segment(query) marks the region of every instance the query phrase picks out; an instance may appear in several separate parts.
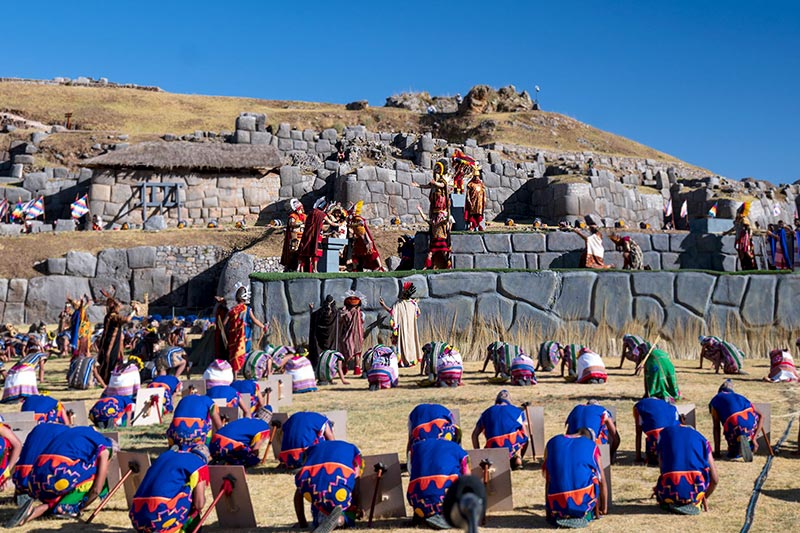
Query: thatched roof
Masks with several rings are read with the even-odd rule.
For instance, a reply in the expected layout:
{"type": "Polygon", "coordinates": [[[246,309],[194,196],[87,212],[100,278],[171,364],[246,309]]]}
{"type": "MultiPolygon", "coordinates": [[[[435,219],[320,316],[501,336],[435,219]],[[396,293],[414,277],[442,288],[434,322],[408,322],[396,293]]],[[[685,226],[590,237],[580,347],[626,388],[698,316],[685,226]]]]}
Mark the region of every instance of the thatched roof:
{"type": "Polygon", "coordinates": [[[246,172],[264,172],[281,166],[281,159],[278,151],[274,146],[238,144],[153,141],[140,143],[93,158],[84,161],[81,165],[90,168],[100,168],[173,171],[182,170],[201,172],[219,172],[223,171],[246,172]]]}

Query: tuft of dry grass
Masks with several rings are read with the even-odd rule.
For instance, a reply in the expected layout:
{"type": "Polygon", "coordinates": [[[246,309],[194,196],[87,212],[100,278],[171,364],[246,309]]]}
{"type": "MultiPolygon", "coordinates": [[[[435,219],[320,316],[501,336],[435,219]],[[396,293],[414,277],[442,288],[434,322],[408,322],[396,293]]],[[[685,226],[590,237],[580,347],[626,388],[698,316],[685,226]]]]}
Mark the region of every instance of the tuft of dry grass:
{"type": "MultiPolygon", "coordinates": [[[[510,389],[515,402],[528,401],[545,407],[545,429],[547,438],[563,431],[565,418],[574,405],[594,396],[605,406],[617,408],[617,423],[622,439],[618,464],[613,467],[614,502],[608,515],[590,526],[593,532],[644,531],[734,531],[741,527],[753,484],[766,459],[758,455],[753,463],[720,460],[718,467],[722,482],[710,501],[710,511],[697,517],[680,517],[661,512],[650,497],[658,475],[657,469],[634,465],[634,425],[630,410],[643,391],[642,378],[632,376],[632,366],[617,371],[615,359],[607,360],[610,377],[608,384],[592,386],[565,383],[556,373],[540,373],[537,387],[510,389]]],[[[469,435],[481,412],[492,404],[500,386],[487,383],[488,374],[479,374],[480,363],[470,362],[465,365],[465,385],[456,389],[435,389],[415,387],[417,368],[402,370],[400,388],[368,393],[365,380],[352,378],[349,386],[338,384],[323,388],[317,393],[298,395],[287,411],[348,409],[348,437],[366,454],[397,452],[403,459],[408,412],[419,402],[437,402],[459,410],[465,435],[469,435]]],[[[781,454],[776,458],[758,504],[753,531],[793,530],[800,517],[800,480],[796,475],[797,460],[785,453],[797,447],[795,425],[781,454]]],[[[259,532],[289,531],[295,520],[291,500],[295,482],[290,474],[277,472],[272,458],[265,466],[249,470],[248,483],[254,503],[259,532]]],[[[539,462],[532,464],[528,455],[526,469],[512,473],[515,510],[490,516],[485,529],[505,533],[547,527],[544,517],[544,484],[539,462]]],[[[748,361],[749,376],[733,376],[737,391],[757,402],[772,402],[772,443],[776,442],[795,413],[800,389],[794,384],[765,384],[759,379],[769,371],[766,360],[748,361]]],[[[696,367],[696,362],[676,361],[679,382],[686,401],[696,403],[698,430],[711,438],[711,422],[705,406],[724,377],[696,367]]],[[[120,493],[90,526],[64,520],[42,520],[19,531],[87,531],[121,531],[130,529],[124,498],[120,493]]],[[[122,447],[149,452],[154,457],[166,448],[163,425],[122,430],[122,447]]],[[[65,400],[81,399],[91,403],[101,391],[65,391],[66,359],[49,361],[45,385],[53,396],[65,400]]],[[[400,519],[378,521],[376,529],[401,532],[417,531],[400,519]]],[[[0,504],[0,522],[9,518],[13,510],[8,498],[0,504]]],[[[212,513],[208,530],[221,532],[212,513]]],[[[0,413],[16,410],[16,406],[0,405],[0,413]]],[[[409,478],[403,476],[404,489],[409,478]]]]}

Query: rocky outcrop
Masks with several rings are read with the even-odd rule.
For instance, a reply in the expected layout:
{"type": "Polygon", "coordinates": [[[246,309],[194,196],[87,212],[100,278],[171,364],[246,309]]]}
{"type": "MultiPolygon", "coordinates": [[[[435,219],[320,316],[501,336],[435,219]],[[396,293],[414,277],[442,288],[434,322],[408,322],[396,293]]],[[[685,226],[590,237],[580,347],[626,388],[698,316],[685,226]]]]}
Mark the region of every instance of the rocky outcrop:
{"type": "Polygon", "coordinates": [[[459,107],[458,114],[474,115],[498,112],[510,112],[527,111],[533,109],[534,104],[527,90],[517,94],[516,88],[512,85],[496,90],[486,85],[477,85],[470,90],[459,107]]]}

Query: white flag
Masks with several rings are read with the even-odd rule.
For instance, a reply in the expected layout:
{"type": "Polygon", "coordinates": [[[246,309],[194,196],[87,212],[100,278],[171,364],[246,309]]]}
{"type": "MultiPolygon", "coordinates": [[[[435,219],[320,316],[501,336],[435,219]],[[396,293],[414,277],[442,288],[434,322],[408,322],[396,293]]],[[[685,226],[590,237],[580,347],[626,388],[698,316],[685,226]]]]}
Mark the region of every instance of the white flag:
{"type": "Polygon", "coordinates": [[[664,213],[665,217],[669,217],[672,216],[673,210],[672,204],[672,200],[670,198],[664,209],[664,213]]]}
{"type": "Polygon", "coordinates": [[[684,201],[681,207],[680,216],[681,218],[685,218],[688,217],[688,205],[687,200],[684,200],[684,201]]]}
{"type": "Polygon", "coordinates": [[[776,218],[777,217],[781,215],[781,209],[779,204],[774,204],[773,207],[773,214],[776,218]]]}

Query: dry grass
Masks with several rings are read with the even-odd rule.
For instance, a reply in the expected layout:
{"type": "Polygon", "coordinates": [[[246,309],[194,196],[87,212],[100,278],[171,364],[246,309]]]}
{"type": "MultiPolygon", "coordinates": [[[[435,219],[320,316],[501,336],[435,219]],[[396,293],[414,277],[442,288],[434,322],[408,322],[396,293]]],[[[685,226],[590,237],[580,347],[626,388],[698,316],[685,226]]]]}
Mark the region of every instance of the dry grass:
{"type": "MultiPolygon", "coordinates": [[[[548,437],[563,431],[563,422],[572,406],[594,396],[605,405],[616,407],[622,440],[619,462],[613,469],[614,504],[609,515],[591,526],[593,531],[652,530],[671,531],[733,531],[741,527],[748,498],[765,459],[761,455],[751,464],[724,461],[719,464],[721,483],[710,503],[710,512],[697,517],[677,517],[660,512],[650,495],[658,474],[656,469],[633,465],[634,427],[630,413],[642,390],[642,379],[631,376],[631,365],[622,370],[610,369],[609,384],[595,386],[567,384],[553,373],[540,373],[540,384],[527,390],[515,388],[511,391],[517,403],[527,399],[546,408],[546,433],[548,437]]],[[[414,386],[414,370],[404,370],[400,388],[373,393],[367,391],[364,381],[356,379],[348,386],[336,385],[324,388],[318,393],[298,396],[289,411],[347,409],[349,413],[348,436],[366,454],[397,452],[402,456],[405,442],[405,420],[412,407],[420,402],[439,402],[461,411],[462,423],[468,436],[482,410],[490,405],[499,388],[486,382],[487,374],[478,374],[479,363],[467,363],[465,385],[455,390],[421,389],[414,386]]],[[[797,460],[783,453],[775,461],[757,508],[754,531],[792,530],[800,517],[800,505],[786,505],[800,498],[800,480],[796,477],[797,460]]],[[[290,500],[294,487],[292,475],[276,473],[271,460],[267,466],[253,469],[248,479],[260,531],[287,531],[295,521],[290,500]]],[[[528,464],[525,470],[513,473],[515,511],[489,517],[487,529],[500,532],[515,532],[524,529],[545,527],[543,500],[544,483],[538,465],[528,464]]],[[[798,386],[786,384],[772,385],[758,381],[767,371],[766,361],[752,361],[748,367],[751,375],[734,377],[738,391],[759,402],[772,402],[773,424],[772,441],[778,441],[798,400],[798,386]]],[[[698,405],[698,429],[710,437],[712,428],[705,407],[723,378],[706,370],[698,371],[693,362],[678,361],[676,365],[680,384],[687,401],[698,405]]],[[[87,531],[121,531],[129,528],[124,500],[120,494],[91,526],[56,520],[45,520],[21,531],[87,531]]],[[[146,450],[155,455],[164,448],[163,427],[152,427],[145,430],[124,430],[122,447],[146,450]]],[[[65,391],[63,381],[67,362],[58,360],[49,363],[47,386],[57,398],[93,400],[100,391],[65,391]]],[[[403,520],[379,521],[377,528],[390,531],[414,531],[403,520]]],[[[0,520],[8,519],[13,509],[7,501],[0,506],[0,520]]],[[[796,426],[783,450],[796,448],[796,426]]],[[[13,406],[0,406],[0,411],[12,411],[13,406]]],[[[219,531],[212,516],[211,531],[219,531]]],[[[617,366],[613,359],[607,362],[611,368],[617,366]]]]}

